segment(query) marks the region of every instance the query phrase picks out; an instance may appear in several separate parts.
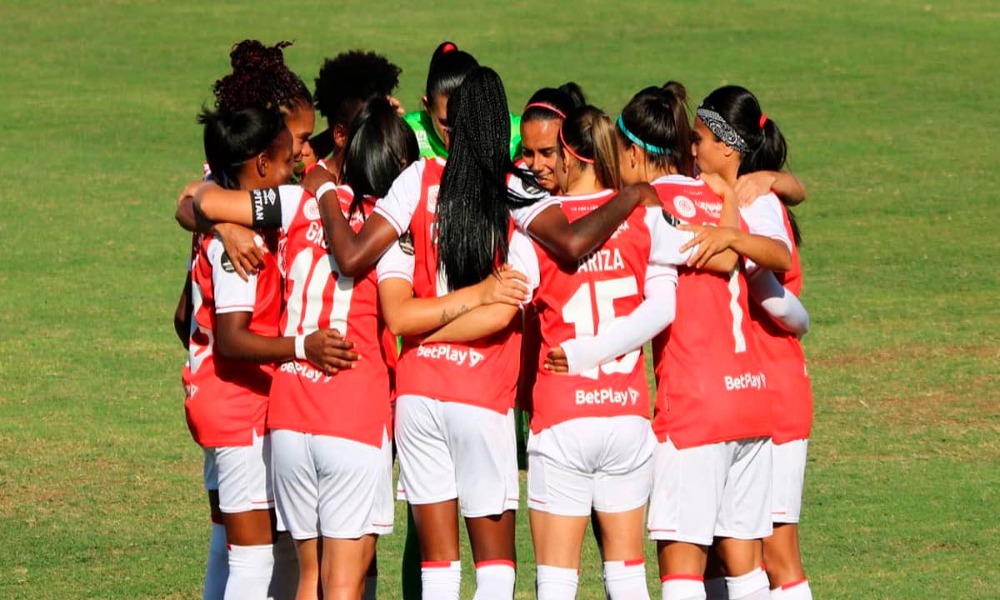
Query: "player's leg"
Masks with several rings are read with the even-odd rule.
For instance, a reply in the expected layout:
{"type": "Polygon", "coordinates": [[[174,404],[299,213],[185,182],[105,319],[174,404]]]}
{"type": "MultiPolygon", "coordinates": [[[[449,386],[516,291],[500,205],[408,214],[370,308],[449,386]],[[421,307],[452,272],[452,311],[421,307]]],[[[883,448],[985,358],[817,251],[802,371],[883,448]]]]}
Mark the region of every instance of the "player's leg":
{"type": "Polygon", "coordinates": [[[539,510],[530,509],[529,518],[536,563],[536,587],[538,600],[562,600],[575,598],[578,586],[578,575],[581,551],[588,519],[586,516],[565,516],[539,510]]]}
{"type": "Polygon", "coordinates": [[[729,600],[766,600],[770,597],[768,580],[763,568],[763,550],[762,539],[772,534],[771,509],[772,450],[770,438],[757,438],[726,443],[733,449],[731,464],[728,471],[716,529],[717,540],[716,547],[725,569],[729,600]]]}
{"type": "Polygon", "coordinates": [[[716,545],[715,542],[709,550],[706,568],[704,576],[705,578],[706,600],[728,600],[728,591],[723,563],[719,557],[716,545]]]}
{"type": "Polygon", "coordinates": [[[421,596],[421,556],[420,543],[413,516],[412,508],[407,504],[407,524],[405,537],[401,575],[403,600],[419,600],[421,596]]]}
{"type": "Polygon", "coordinates": [[[322,547],[318,538],[294,540],[299,567],[299,580],[295,600],[319,600],[322,596],[320,569],[322,554],[322,547]]]}
{"type": "Polygon", "coordinates": [[[212,526],[203,592],[203,600],[223,600],[229,572],[228,561],[228,550],[222,513],[219,507],[218,482],[218,475],[214,449],[204,449],[204,457],[203,478],[208,497],[212,526]]]}
{"type": "Polygon", "coordinates": [[[516,568],[515,532],[516,524],[516,511],[508,510],[500,514],[466,519],[476,571],[477,586],[474,600],[510,600],[513,596],[516,568]]]}
{"type": "Polygon", "coordinates": [[[273,485],[276,511],[282,523],[294,541],[298,567],[297,600],[313,600],[320,597],[320,563],[322,548],[319,542],[319,525],[317,475],[309,434],[286,430],[275,430],[271,432],[272,449],[273,485]]]}
{"type": "Polygon", "coordinates": [[[645,505],[638,508],[622,512],[598,512],[597,517],[602,535],[602,543],[604,550],[604,576],[606,592],[613,600],[638,599],[648,599],[649,595],[646,580],[645,562],[643,553],[645,505]]]}
{"type": "Polygon", "coordinates": [[[458,598],[461,578],[461,571],[459,559],[457,489],[455,481],[455,469],[446,439],[441,413],[443,404],[433,399],[410,395],[400,395],[396,403],[396,439],[399,464],[399,489],[401,498],[405,498],[413,515],[413,524],[420,544],[421,566],[422,598],[449,600],[458,598]]]}
{"type": "Polygon", "coordinates": [[[808,440],[797,440],[781,444],[772,444],[772,520],[774,524],[773,534],[764,539],[764,561],[772,590],[770,595],[776,599],[811,600],[812,596],[801,560],[798,535],[798,524],[800,516],[808,440]]]}
{"type": "Polygon", "coordinates": [[[375,551],[377,537],[373,533],[357,539],[343,539],[323,538],[322,583],[324,600],[356,600],[362,597],[365,587],[365,579],[375,551]]]}

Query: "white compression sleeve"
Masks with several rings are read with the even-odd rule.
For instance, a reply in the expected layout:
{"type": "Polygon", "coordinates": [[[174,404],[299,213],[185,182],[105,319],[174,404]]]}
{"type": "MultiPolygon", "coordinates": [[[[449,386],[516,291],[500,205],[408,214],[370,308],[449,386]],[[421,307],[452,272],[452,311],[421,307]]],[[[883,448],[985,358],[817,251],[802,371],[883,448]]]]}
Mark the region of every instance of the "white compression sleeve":
{"type": "Polygon", "coordinates": [[[760,269],[749,279],[749,295],[768,313],[772,320],[784,329],[800,337],[808,332],[810,323],[808,313],[804,306],[798,298],[781,285],[772,272],[768,270],[760,269]]]}
{"type": "Polygon", "coordinates": [[[673,321],[676,311],[676,280],[666,277],[659,277],[647,281],[645,285],[645,300],[628,315],[615,320],[595,336],[568,340],[560,344],[566,354],[570,374],[577,374],[600,365],[619,356],[638,349],[649,340],[663,330],[673,321]]]}

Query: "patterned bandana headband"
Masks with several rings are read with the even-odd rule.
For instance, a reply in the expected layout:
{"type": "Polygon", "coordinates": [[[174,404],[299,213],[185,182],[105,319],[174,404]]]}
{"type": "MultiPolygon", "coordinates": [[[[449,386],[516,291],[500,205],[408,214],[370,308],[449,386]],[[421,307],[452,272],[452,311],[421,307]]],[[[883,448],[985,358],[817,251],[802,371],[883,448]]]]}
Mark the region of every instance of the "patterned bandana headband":
{"type": "Polygon", "coordinates": [[[627,129],[621,116],[620,115],[617,121],[617,126],[626,138],[634,144],[650,154],[669,155],[671,154],[671,150],[667,148],[663,148],[651,145],[643,141],[637,136],[627,129]]]}
{"type": "Polygon", "coordinates": [[[739,134],[735,129],[730,126],[720,114],[703,106],[697,109],[696,114],[702,121],[723,143],[745,155],[750,154],[751,150],[750,146],[739,134]]]}

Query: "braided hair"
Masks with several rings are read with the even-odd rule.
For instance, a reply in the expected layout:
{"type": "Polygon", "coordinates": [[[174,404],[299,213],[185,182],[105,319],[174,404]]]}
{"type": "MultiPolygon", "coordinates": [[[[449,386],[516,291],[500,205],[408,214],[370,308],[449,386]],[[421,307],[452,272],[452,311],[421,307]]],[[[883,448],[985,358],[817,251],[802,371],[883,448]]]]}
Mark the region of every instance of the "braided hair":
{"type": "Polygon", "coordinates": [[[232,72],[213,83],[216,109],[223,112],[235,112],[247,107],[259,107],[289,113],[303,105],[312,106],[312,96],[302,80],[284,64],[283,49],[291,45],[289,41],[279,42],[273,46],[267,46],[257,40],[244,40],[235,45],[230,54],[232,72]]]}
{"type": "Polygon", "coordinates": [[[510,120],[504,86],[498,74],[490,68],[480,66],[468,74],[464,82],[450,98],[448,106],[448,121],[453,124],[451,152],[443,173],[436,214],[438,237],[438,268],[445,275],[451,289],[457,289],[479,282],[497,269],[507,258],[511,209],[532,204],[539,198],[518,195],[507,187],[508,175],[518,177],[527,189],[537,189],[537,183],[530,174],[514,167],[509,154],[510,120]]]}

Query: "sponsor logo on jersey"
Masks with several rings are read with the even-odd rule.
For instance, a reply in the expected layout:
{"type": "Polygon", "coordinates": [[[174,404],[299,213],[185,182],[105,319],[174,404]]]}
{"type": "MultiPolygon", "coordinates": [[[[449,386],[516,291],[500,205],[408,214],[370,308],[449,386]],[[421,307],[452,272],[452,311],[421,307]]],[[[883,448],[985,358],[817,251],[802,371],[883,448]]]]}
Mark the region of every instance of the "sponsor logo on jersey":
{"type": "Polygon", "coordinates": [[[621,255],[620,250],[616,248],[610,249],[599,249],[579,263],[578,272],[596,272],[625,269],[624,261],[621,255]]]}
{"type": "Polygon", "coordinates": [[[610,237],[611,240],[615,239],[625,232],[629,231],[630,227],[627,221],[623,221],[618,227],[614,233],[610,237]]]}
{"type": "Polygon", "coordinates": [[[422,345],[417,348],[417,356],[427,358],[450,361],[460,366],[464,366],[468,361],[469,367],[474,367],[482,361],[486,356],[470,348],[466,349],[452,347],[450,344],[438,344],[431,346],[426,346],[422,345]]]}
{"type": "Polygon", "coordinates": [[[304,205],[303,212],[306,218],[312,221],[320,220],[321,216],[316,198],[309,198],[304,205]]]}
{"type": "Polygon", "coordinates": [[[722,203],[718,202],[712,202],[696,201],[695,205],[714,218],[717,219],[721,217],[722,207],[722,203]]]}
{"type": "Polygon", "coordinates": [[[623,406],[628,405],[634,406],[637,402],[640,395],[639,391],[631,387],[624,390],[608,387],[588,391],[584,390],[576,390],[575,395],[575,403],[578,405],[587,405],[618,404],[623,406]]]}
{"type": "Polygon", "coordinates": [[[734,376],[724,376],[725,387],[727,391],[744,390],[749,389],[762,390],[767,388],[766,377],[763,372],[754,373],[749,371],[742,374],[734,376]]]}
{"type": "Polygon", "coordinates": [[[235,273],[235,268],[227,252],[223,252],[220,261],[222,267],[225,272],[231,273],[235,273]]]}
{"type": "Polygon", "coordinates": [[[695,216],[696,210],[694,202],[685,196],[676,196],[673,201],[674,206],[679,215],[684,218],[691,218],[695,216]]]}
{"type": "Polygon", "coordinates": [[[301,378],[317,383],[323,378],[323,383],[328,383],[332,377],[304,362],[290,361],[280,365],[280,371],[296,375],[301,378]]]}

